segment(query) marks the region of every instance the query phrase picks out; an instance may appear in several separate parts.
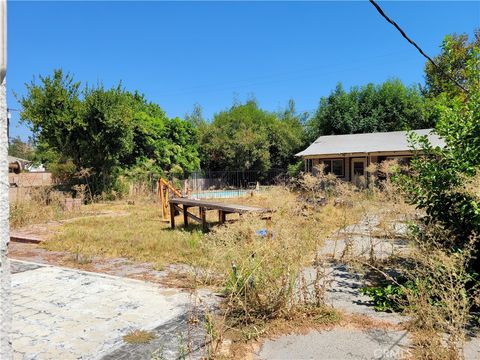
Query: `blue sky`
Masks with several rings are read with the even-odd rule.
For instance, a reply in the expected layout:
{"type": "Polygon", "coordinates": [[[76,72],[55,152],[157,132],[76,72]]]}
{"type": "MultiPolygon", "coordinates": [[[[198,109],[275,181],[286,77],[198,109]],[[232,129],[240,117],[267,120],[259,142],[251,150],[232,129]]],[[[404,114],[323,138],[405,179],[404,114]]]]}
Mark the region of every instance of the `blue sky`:
{"type": "MultiPolygon", "coordinates": [[[[422,82],[424,59],[376,11],[367,1],[351,2],[80,2],[22,2],[10,1],[8,5],[8,67],[7,78],[9,108],[19,109],[13,93],[23,94],[26,84],[36,75],[50,74],[54,68],[61,68],[74,74],[78,81],[93,84],[100,80],[109,87],[121,81],[125,88],[142,92],[150,100],[156,102],[171,116],[184,116],[197,103],[201,105],[207,118],[231,105],[234,99],[242,101],[254,95],[261,107],[273,111],[283,109],[290,98],[295,99],[298,111],[310,111],[315,109],[321,96],[328,95],[338,81],[348,87],[372,82],[378,83],[395,76],[407,84],[422,82]]],[[[427,53],[433,56],[439,52],[439,44],[446,33],[472,33],[474,28],[480,26],[480,2],[380,2],[386,13],[396,20],[427,53]]],[[[28,138],[29,132],[26,127],[18,124],[18,112],[13,112],[10,135],[28,138]]]]}

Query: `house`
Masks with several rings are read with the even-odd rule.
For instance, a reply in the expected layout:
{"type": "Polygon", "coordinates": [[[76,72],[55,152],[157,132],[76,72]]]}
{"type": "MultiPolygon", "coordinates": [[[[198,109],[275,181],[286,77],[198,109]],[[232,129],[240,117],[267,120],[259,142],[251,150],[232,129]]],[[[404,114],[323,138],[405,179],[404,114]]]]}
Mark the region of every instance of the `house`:
{"type": "Polygon", "coordinates": [[[30,162],[30,161],[16,157],[8,155],[9,173],[13,173],[17,174],[21,173],[30,162]]]}
{"type": "MultiPolygon", "coordinates": [[[[408,131],[396,131],[392,132],[357,134],[337,135],[321,136],[306,149],[295,155],[303,158],[305,163],[305,171],[309,172],[313,172],[316,166],[323,164],[326,172],[333,174],[348,181],[354,181],[360,177],[366,176],[366,168],[372,163],[379,163],[385,160],[396,159],[407,162],[414,154],[417,150],[412,149],[411,145],[408,140],[408,131]]],[[[433,146],[444,146],[444,142],[437,135],[432,133],[432,129],[412,130],[419,135],[426,135],[433,146]]]]}

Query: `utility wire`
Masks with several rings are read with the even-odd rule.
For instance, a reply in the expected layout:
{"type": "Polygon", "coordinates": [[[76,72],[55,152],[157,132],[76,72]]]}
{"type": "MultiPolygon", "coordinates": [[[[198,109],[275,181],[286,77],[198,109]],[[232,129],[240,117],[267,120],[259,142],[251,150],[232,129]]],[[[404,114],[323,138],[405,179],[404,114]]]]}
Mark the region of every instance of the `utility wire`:
{"type": "Polygon", "coordinates": [[[403,38],[404,38],[418,50],[420,54],[426,58],[434,67],[448,79],[454,82],[456,86],[460,88],[460,89],[468,94],[468,90],[463,86],[455,79],[437,65],[434,60],[430,57],[410,38],[405,32],[395,21],[388,17],[378,4],[373,0],[369,0],[370,2],[376,9],[383,18],[392,25],[399,31],[403,38]]]}

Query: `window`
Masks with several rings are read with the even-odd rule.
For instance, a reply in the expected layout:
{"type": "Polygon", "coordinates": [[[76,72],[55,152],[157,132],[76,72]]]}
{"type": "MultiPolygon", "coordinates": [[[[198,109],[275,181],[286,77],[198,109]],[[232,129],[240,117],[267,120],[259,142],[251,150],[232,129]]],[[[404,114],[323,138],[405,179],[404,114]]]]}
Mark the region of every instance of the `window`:
{"type": "Polygon", "coordinates": [[[335,175],[343,177],[344,175],[344,161],[341,159],[337,160],[332,160],[332,171],[335,175]]]}
{"type": "Polygon", "coordinates": [[[305,171],[308,172],[312,172],[313,167],[313,163],[312,159],[306,159],[305,166],[305,171]]]}
{"type": "Polygon", "coordinates": [[[324,167],[324,171],[326,174],[331,173],[339,177],[344,177],[344,160],[342,159],[334,159],[330,160],[323,160],[324,167]]]}

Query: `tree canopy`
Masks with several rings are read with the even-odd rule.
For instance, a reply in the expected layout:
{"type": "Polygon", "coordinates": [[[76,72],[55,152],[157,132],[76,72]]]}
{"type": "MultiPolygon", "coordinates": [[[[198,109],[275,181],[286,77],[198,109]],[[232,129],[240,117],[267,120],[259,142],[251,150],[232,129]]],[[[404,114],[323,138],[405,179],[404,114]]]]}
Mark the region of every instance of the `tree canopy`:
{"type": "Polygon", "coordinates": [[[442,49],[441,53],[433,59],[439,69],[428,61],[425,66],[425,83],[424,92],[427,97],[432,98],[436,97],[444,93],[450,96],[458,96],[462,91],[456,84],[444,75],[447,74],[463,86],[468,88],[469,84],[469,70],[467,67],[475,58],[480,47],[480,29],[476,29],[472,40],[470,42],[467,34],[451,34],[446,36],[441,45],[442,49]]]}
{"type": "MultiPolygon", "coordinates": [[[[434,74],[426,75],[435,77],[435,90],[431,87],[432,95],[440,91],[432,101],[440,117],[435,130],[445,142],[445,148],[433,147],[426,137],[414,139],[420,144],[425,156],[416,158],[412,163],[415,176],[402,178],[408,199],[419,208],[425,210],[424,223],[438,226],[448,232],[442,240],[446,249],[453,251],[459,251],[474,240],[477,252],[480,248],[480,193],[479,189],[480,179],[480,45],[478,43],[460,57],[454,56],[457,69],[461,69],[462,84],[469,92],[464,92],[458,88],[454,89],[455,84],[444,75],[434,74]]],[[[458,42],[450,41],[452,37],[448,35],[442,45],[442,52],[437,59],[447,59],[458,50],[458,42]]],[[[478,256],[471,265],[477,277],[480,272],[480,259],[478,256]]],[[[423,234],[425,241],[429,239],[430,234],[423,234]]]]}
{"type": "Polygon", "coordinates": [[[75,82],[71,74],[65,74],[60,70],[55,70],[52,76],[41,77],[38,84],[34,81],[27,85],[27,93],[19,99],[22,109],[21,120],[29,124],[38,144],[38,151],[45,155],[45,160],[65,162],[72,161],[78,171],[86,168],[91,169],[95,193],[112,187],[116,179],[119,169],[131,167],[148,160],[153,164],[152,170],[162,173],[168,172],[174,168],[178,171],[191,171],[199,166],[196,131],[191,124],[177,118],[169,119],[158,105],[147,102],[142,94],[126,92],[120,85],[107,89],[102,85],[81,88],[81,83],[75,82]]]}
{"type": "Polygon", "coordinates": [[[359,87],[353,87],[347,92],[340,83],[328,97],[322,97],[319,105],[314,115],[308,122],[307,127],[308,137],[312,142],[316,137],[323,135],[378,132],[402,130],[410,128],[415,129],[432,127],[435,122],[435,115],[429,111],[424,99],[418,88],[413,86],[407,87],[399,80],[390,80],[379,85],[369,84],[359,87]]]}
{"type": "Polygon", "coordinates": [[[285,169],[294,159],[294,154],[304,146],[304,138],[303,127],[299,117],[295,115],[293,101],[288,110],[281,114],[266,111],[259,108],[256,101],[250,100],[243,104],[235,104],[229,109],[214,115],[213,121],[200,127],[200,146],[202,167],[211,170],[248,170],[262,172],[275,168],[285,169]]]}

